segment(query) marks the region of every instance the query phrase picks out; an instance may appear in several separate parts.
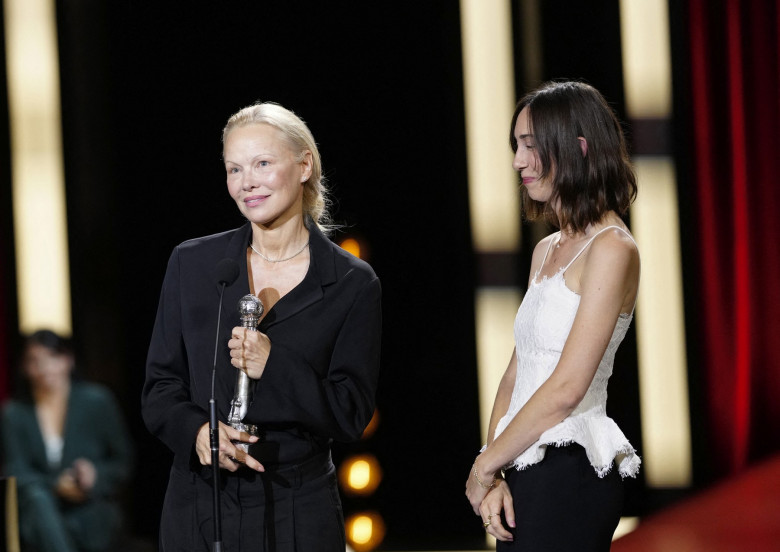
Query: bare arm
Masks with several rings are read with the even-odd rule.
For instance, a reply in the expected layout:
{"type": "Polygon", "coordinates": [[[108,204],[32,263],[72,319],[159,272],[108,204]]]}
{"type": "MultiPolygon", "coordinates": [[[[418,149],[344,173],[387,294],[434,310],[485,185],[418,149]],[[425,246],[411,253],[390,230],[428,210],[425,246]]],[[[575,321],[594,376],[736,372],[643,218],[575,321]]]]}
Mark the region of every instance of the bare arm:
{"type": "Polygon", "coordinates": [[[619,315],[626,304],[632,304],[638,284],[639,268],[638,252],[631,240],[612,234],[606,234],[594,242],[585,258],[580,282],[581,292],[580,304],[570,333],[558,364],[550,377],[536,392],[519,412],[501,435],[491,443],[475,464],[480,479],[489,482],[495,473],[539,439],[542,433],[560,422],[572,412],[583,398],[594,376],[614,330],[619,315]]]}
{"type": "MultiPolygon", "coordinates": [[[[494,480],[495,471],[488,476],[484,474],[478,479],[474,472],[477,467],[476,462],[471,468],[466,481],[466,494],[476,514],[480,515],[483,520],[491,523],[486,528],[487,532],[502,541],[512,540],[511,534],[501,525],[499,514],[503,510],[509,527],[515,527],[514,512],[511,494],[506,483],[502,479],[494,480]]],[[[488,445],[494,442],[496,429],[499,421],[508,410],[514,388],[517,371],[517,354],[515,348],[499,385],[490,419],[487,438],[488,445]]],[[[554,234],[540,241],[534,250],[529,278],[529,288],[535,274],[541,265],[550,242],[553,238],[554,234]]]]}
{"type": "Polygon", "coordinates": [[[512,395],[516,376],[516,372],[517,362],[514,348],[506,370],[500,381],[490,418],[487,439],[488,444],[493,441],[497,424],[500,419],[505,415],[508,410],[512,395]]]}

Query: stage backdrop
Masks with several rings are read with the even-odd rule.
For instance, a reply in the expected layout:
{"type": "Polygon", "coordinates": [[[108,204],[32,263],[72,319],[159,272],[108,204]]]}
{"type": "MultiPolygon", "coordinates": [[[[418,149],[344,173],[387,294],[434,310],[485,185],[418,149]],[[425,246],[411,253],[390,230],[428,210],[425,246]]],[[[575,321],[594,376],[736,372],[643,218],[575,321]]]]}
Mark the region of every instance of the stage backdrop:
{"type": "Polygon", "coordinates": [[[696,414],[695,432],[700,442],[697,467],[710,466],[709,474],[699,469],[699,476],[719,477],[741,471],[750,463],[780,448],[780,275],[780,189],[777,182],[780,171],[780,63],[780,2],[774,0],[743,2],[737,0],[688,0],[681,14],[684,20],[678,30],[688,56],[678,58],[678,106],[681,118],[691,130],[688,139],[680,142],[680,159],[692,159],[683,167],[680,190],[689,215],[683,222],[687,229],[690,273],[687,278],[690,349],[698,352],[691,365],[693,388],[703,409],[696,414]]]}

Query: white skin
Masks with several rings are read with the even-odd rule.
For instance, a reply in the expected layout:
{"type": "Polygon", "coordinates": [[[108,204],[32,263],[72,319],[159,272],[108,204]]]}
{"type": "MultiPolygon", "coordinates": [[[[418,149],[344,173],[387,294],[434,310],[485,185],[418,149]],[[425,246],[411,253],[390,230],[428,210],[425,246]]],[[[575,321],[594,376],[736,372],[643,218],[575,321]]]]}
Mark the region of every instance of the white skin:
{"type": "MultiPolygon", "coordinates": [[[[59,353],[42,345],[32,344],[27,347],[23,360],[24,374],[29,380],[35,404],[36,414],[42,434],[46,437],[54,436],[61,437],[63,433],[70,387],[70,379],[73,366],[73,357],[69,354],[59,353]]],[[[69,502],[78,503],[86,500],[97,479],[97,472],[93,462],[85,458],[77,458],[73,464],[62,471],[57,480],[55,491],[60,497],[69,502]]]]}
{"type": "MultiPolygon", "coordinates": [[[[312,170],[312,155],[308,150],[298,159],[280,130],[265,124],[253,124],[233,129],[225,139],[223,156],[225,161],[228,191],[242,213],[252,224],[252,244],[268,258],[279,259],[288,257],[299,251],[308,239],[308,231],[304,226],[303,199],[304,183],[310,178],[312,170]]],[[[288,262],[271,263],[248,250],[250,283],[252,289],[261,300],[266,314],[277,301],[303,280],[309,265],[309,253],[307,248],[288,262]]],[[[271,348],[270,338],[260,331],[250,331],[242,327],[234,327],[228,344],[232,365],[255,380],[262,377],[271,348]]],[[[258,439],[220,422],[219,439],[219,466],[230,471],[235,471],[243,465],[260,472],[264,471],[262,464],[236,446],[232,440],[253,444],[258,439]]],[[[211,454],[208,422],[199,429],[196,440],[196,451],[202,465],[211,465],[211,454]]]]}
{"type": "MultiPolygon", "coordinates": [[[[619,315],[631,312],[636,299],[640,267],[638,251],[632,240],[620,231],[615,229],[602,233],[565,273],[565,285],[580,296],[580,304],[559,361],[550,377],[532,396],[498,437],[494,439],[497,423],[508,409],[515,382],[517,358],[514,350],[499,386],[490,420],[488,446],[477,458],[468,475],[465,492],[475,512],[488,526],[485,531],[502,541],[512,541],[512,535],[501,523],[500,515],[502,511],[510,528],[515,526],[515,517],[511,492],[506,482],[499,478],[492,489],[483,489],[474,475],[475,468],[480,481],[488,485],[501,469],[539,439],[543,432],[564,420],[579,404],[591,383],[610,340],[619,315]]],[[[542,262],[554,234],[540,241],[533,253],[529,282],[538,269],[540,279],[553,276],[573,258],[588,239],[606,226],[616,225],[626,229],[616,212],[608,212],[598,223],[588,226],[583,233],[563,229],[560,242],[555,244],[543,266],[542,262]]],[[[552,191],[549,179],[539,179],[542,169],[530,128],[527,107],[520,112],[514,131],[518,146],[512,167],[519,172],[530,197],[544,203],[550,200],[552,191]]],[[[579,141],[584,157],[588,149],[586,140],[580,136],[579,141]]]]}

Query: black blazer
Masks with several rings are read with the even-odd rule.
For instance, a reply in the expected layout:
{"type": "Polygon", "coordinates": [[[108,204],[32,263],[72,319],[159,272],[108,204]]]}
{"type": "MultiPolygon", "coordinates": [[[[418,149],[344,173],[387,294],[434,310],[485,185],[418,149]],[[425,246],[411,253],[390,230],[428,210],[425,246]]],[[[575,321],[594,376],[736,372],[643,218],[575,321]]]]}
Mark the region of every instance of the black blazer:
{"type": "MultiPolygon", "coordinates": [[[[270,338],[271,350],[264,373],[254,386],[252,401],[244,421],[269,431],[292,432],[310,437],[322,447],[332,440],[357,440],[373,415],[379,368],[381,329],[381,286],[371,266],[337,247],[310,223],[310,266],[302,282],[276,303],[257,328],[270,338]]],[[[238,300],[249,292],[246,251],[251,239],[251,226],[249,222],[236,230],[187,241],[176,247],[169,259],[148,354],[141,409],[147,428],[174,452],[176,465],[194,462],[194,445],[198,429],[207,422],[220,287],[213,269],[222,258],[235,258],[240,270],[237,281],[225,289],[218,340],[216,390],[219,420],[226,421],[234,389],[236,370],[231,364],[227,345],[232,328],[239,325],[238,300]]],[[[279,462],[297,462],[303,448],[292,447],[280,452],[279,462]]]]}

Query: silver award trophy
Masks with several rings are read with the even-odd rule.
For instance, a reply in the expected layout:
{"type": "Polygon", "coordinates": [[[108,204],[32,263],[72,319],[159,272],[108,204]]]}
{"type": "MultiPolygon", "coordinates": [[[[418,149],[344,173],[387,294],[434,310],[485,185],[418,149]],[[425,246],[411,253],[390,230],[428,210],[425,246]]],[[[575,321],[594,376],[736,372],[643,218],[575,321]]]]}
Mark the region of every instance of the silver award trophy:
{"type": "MultiPolygon", "coordinates": [[[[234,397],[231,402],[231,407],[228,419],[229,426],[257,437],[258,433],[257,425],[246,424],[242,421],[248,410],[250,390],[250,378],[243,370],[237,369],[234,397]]],[[[241,298],[238,305],[240,316],[241,326],[251,331],[257,331],[256,327],[264,311],[264,305],[255,295],[249,294],[241,298]]],[[[249,444],[233,441],[235,445],[248,453],[249,444]]]]}

